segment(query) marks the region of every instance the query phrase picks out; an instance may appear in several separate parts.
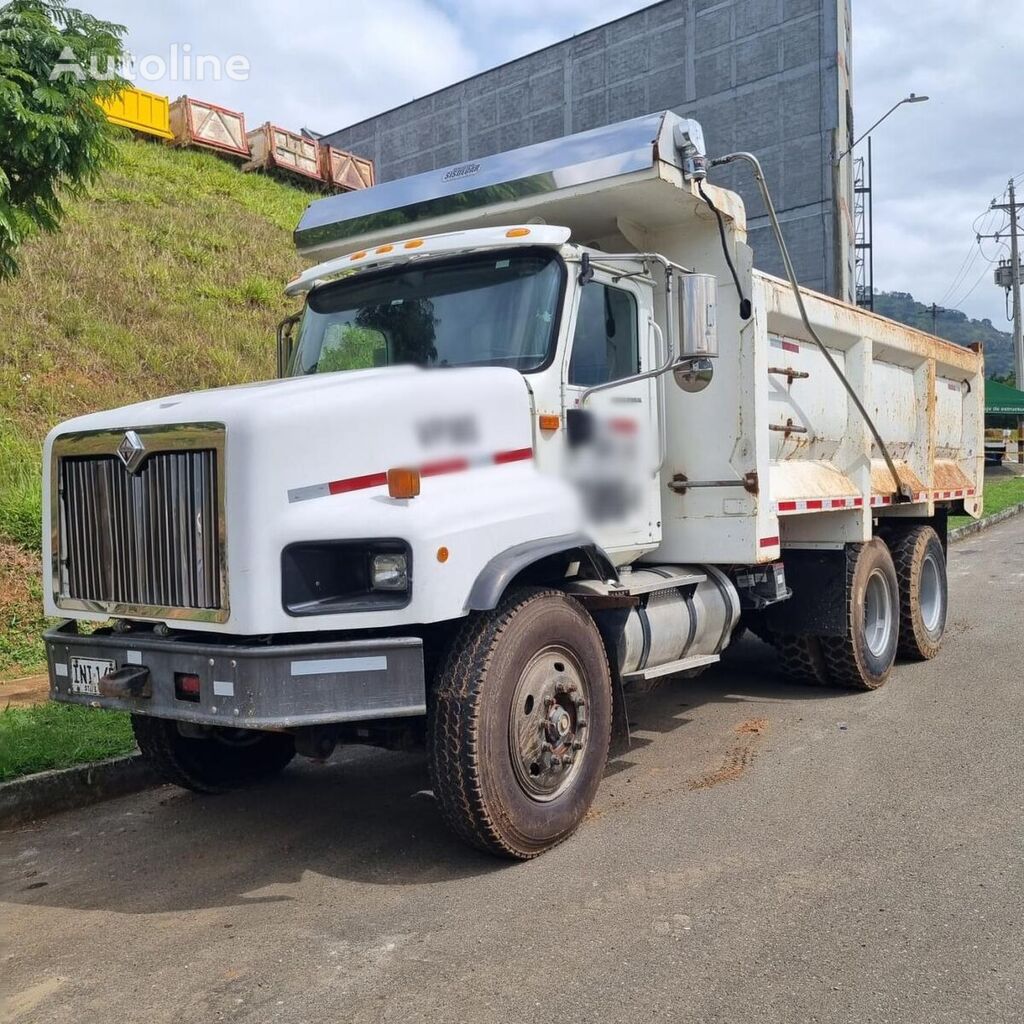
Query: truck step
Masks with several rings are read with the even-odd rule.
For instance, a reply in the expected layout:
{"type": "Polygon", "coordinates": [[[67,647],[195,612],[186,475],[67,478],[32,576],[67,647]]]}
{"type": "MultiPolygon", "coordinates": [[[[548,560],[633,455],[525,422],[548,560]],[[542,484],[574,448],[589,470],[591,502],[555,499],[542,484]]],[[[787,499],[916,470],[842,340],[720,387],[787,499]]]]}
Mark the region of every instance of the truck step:
{"type": "Polygon", "coordinates": [[[649,680],[676,673],[707,666],[718,662],[721,657],[717,654],[709,654],[686,657],[660,665],[651,667],[624,675],[622,680],[626,683],[649,680]]]}

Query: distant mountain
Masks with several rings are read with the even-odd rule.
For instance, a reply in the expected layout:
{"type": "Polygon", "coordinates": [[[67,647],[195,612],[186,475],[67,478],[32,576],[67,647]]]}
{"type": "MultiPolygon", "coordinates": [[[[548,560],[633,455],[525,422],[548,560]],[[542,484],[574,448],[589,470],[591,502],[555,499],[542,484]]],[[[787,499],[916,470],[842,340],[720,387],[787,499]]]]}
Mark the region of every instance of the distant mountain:
{"type": "Polygon", "coordinates": [[[979,320],[969,318],[959,310],[941,310],[936,313],[934,332],[931,307],[918,302],[907,292],[874,292],[874,312],[963,346],[978,341],[984,345],[986,377],[1004,376],[1014,370],[1012,334],[996,328],[989,319],[979,320]]]}

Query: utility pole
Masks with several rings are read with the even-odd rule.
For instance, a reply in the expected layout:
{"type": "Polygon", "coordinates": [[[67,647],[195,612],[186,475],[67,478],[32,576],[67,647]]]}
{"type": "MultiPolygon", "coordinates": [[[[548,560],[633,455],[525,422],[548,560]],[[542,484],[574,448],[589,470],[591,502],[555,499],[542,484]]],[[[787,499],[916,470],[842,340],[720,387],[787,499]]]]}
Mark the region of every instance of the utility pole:
{"type": "Polygon", "coordinates": [[[931,333],[935,336],[937,325],[937,313],[947,312],[948,310],[943,307],[939,307],[933,302],[929,308],[931,315],[931,333]]]}
{"type": "MultiPolygon", "coordinates": [[[[1024,322],[1022,318],[1021,289],[1021,270],[1018,235],[1020,230],[1017,217],[1018,209],[1016,201],[1014,179],[1008,181],[1008,203],[992,202],[990,208],[1003,211],[1009,215],[1010,259],[1008,286],[1012,296],[1013,338],[1016,387],[1024,390],[1024,322]]],[[[1018,463],[1024,463],[1024,417],[1018,417],[1017,445],[1018,451],[1018,463]]],[[[979,237],[999,237],[999,233],[993,235],[979,237]]]]}

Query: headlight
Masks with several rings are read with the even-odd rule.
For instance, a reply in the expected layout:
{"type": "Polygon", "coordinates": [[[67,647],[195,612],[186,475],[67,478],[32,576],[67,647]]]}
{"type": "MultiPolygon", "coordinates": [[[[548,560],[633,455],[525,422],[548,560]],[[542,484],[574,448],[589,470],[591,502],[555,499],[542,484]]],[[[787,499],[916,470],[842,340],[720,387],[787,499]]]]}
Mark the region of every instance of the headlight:
{"type": "Polygon", "coordinates": [[[355,541],[325,541],[303,542],[290,545],[282,552],[282,603],[289,615],[299,616],[404,608],[411,599],[412,573],[412,552],[406,542],[398,539],[375,539],[355,541]]]}
{"type": "Polygon", "coordinates": [[[385,553],[373,555],[371,565],[371,585],[375,590],[394,591],[404,591],[408,589],[408,576],[407,559],[405,553],[385,553]]]}

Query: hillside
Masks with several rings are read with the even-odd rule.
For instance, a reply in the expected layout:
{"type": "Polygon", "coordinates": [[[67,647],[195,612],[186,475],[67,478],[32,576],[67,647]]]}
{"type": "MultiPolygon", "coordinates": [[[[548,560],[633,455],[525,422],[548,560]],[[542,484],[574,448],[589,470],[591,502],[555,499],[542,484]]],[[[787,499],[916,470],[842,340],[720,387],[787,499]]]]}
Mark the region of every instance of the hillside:
{"type": "Polygon", "coordinates": [[[907,292],[875,292],[874,308],[877,313],[964,346],[978,340],[984,347],[986,376],[1004,376],[1014,369],[1012,334],[999,329],[988,319],[980,320],[971,319],[958,310],[937,311],[933,333],[931,308],[917,301],[907,292]]]}
{"type": "Polygon", "coordinates": [[[266,177],[245,173],[211,155],[127,140],[119,145],[118,161],[84,199],[69,203],[69,215],[60,234],[35,238],[23,251],[23,271],[15,281],[0,286],[0,615],[0,671],[37,664],[41,659],[38,575],[40,442],[51,425],[71,416],[166,394],[268,377],[274,373],[274,326],[295,305],[282,297],[282,286],[300,267],[289,235],[311,195],[266,177]]]}

